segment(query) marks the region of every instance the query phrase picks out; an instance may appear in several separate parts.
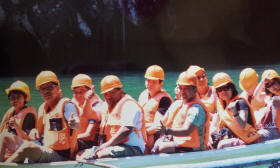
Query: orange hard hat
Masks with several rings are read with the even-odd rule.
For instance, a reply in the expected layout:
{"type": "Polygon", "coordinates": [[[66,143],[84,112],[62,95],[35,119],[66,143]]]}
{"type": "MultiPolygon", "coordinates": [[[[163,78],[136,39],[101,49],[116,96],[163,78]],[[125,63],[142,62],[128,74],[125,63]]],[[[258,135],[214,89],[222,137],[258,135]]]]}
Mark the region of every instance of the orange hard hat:
{"type": "Polygon", "coordinates": [[[101,81],[101,93],[103,94],[116,88],[122,88],[123,85],[122,84],[120,80],[117,76],[113,75],[107,75],[109,76],[105,76],[101,81]]]}
{"type": "Polygon", "coordinates": [[[5,90],[8,95],[9,95],[11,91],[15,91],[15,90],[23,92],[26,96],[26,101],[29,101],[30,99],[30,91],[29,86],[25,83],[21,81],[18,80],[11,84],[11,86],[5,90]]]}
{"type": "Polygon", "coordinates": [[[76,87],[82,86],[86,86],[90,88],[91,88],[95,85],[92,84],[92,79],[90,78],[91,77],[85,74],[79,74],[77,75],[73,78],[71,87],[72,89],[76,87]]]}
{"type": "Polygon", "coordinates": [[[191,85],[196,86],[196,77],[192,72],[188,71],[185,71],[181,73],[178,78],[177,83],[179,85],[191,85]]]}
{"type": "Polygon", "coordinates": [[[212,81],[215,88],[216,88],[220,87],[229,83],[233,83],[232,79],[231,78],[227,73],[221,72],[220,73],[216,73],[213,77],[212,81]]]}
{"type": "Polygon", "coordinates": [[[42,71],[37,75],[36,80],[36,87],[39,91],[39,87],[43,84],[50,82],[53,82],[59,84],[59,81],[55,73],[51,71],[42,71]]]}
{"type": "Polygon", "coordinates": [[[146,71],[145,74],[145,76],[144,77],[148,79],[155,79],[164,80],[164,71],[160,66],[156,65],[151,65],[153,66],[149,66],[146,71]]]}
{"type": "Polygon", "coordinates": [[[270,80],[274,78],[280,78],[278,74],[275,70],[271,69],[269,69],[265,70],[262,74],[262,79],[266,78],[270,80]]]}
{"type": "Polygon", "coordinates": [[[201,71],[204,72],[205,72],[205,69],[200,67],[196,65],[190,65],[192,66],[188,66],[190,67],[186,70],[189,71],[195,74],[196,76],[197,74],[197,73],[201,71]]]}
{"type": "Polygon", "coordinates": [[[250,68],[246,68],[242,70],[239,77],[239,87],[243,90],[250,90],[252,87],[257,86],[259,78],[259,77],[257,73],[254,69],[250,68]]]}

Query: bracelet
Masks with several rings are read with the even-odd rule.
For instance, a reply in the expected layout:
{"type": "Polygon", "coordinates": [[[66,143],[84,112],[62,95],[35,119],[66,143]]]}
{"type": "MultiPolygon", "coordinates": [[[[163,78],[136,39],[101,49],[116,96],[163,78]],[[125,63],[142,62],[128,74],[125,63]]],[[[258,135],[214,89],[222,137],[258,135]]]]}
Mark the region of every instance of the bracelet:
{"type": "Polygon", "coordinates": [[[239,116],[239,113],[237,113],[233,115],[235,118],[239,116]]]}

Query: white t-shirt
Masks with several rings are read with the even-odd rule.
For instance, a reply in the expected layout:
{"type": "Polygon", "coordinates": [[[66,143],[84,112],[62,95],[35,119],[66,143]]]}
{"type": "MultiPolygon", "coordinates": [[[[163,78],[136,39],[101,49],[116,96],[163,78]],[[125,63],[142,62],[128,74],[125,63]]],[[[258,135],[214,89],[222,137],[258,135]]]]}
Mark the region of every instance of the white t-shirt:
{"type": "MultiPolygon", "coordinates": [[[[123,104],[121,114],[121,125],[123,126],[127,126],[136,128],[139,130],[141,130],[142,126],[142,122],[143,116],[141,109],[137,104],[131,101],[128,101],[123,104]]],[[[139,135],[139,138],[134,129],[134,131],[130,133],[128,142],[125,142],[125,144],[132,146],[138,146],[141,150],[143,153],[145,149],[145,142],[141,131],[139,131],[140,137],[139,135]]]]}

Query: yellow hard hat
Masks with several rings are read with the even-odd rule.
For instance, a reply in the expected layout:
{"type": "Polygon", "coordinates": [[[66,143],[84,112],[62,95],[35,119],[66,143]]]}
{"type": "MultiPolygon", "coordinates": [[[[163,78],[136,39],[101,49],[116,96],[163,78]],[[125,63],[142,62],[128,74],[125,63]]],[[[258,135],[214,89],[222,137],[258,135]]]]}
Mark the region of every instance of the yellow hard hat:
{"type": "Polygon", "coordinates": [[[15,91],[15,90],[23,92],[26,96],[26,101],[29,101],[30,99],[30,91],[29,86],[25,83],[21,81],[18,80],[11,84],[11,86],[5,90],[7,94],[8,95],[9,95],[11,91],[15,91]]]}
{"type": "Polygon", "coordinates": [[[271,69],[269,69],[265,70],[262,74],[262,79],[266,78],[270,80],[274,78],[280,78],[278,74],[275,70],[271,69]]]}
{"type": "Polygon", "coordinates": [[[37,75],[36,80],[36,87],[39,91],[39,87],[43,84],[50,82],[54,82],[58,84],[59,84],[59,81],[55,73],[51,71],[42,71],[37,75]]]}
{"type": "Polygon", "coordinates": [[[90,88],[91,88],[95,85],[92,84],[92,79],[90,78],[91,77],[85,74],[79,74],[77,75],[73,78],[71,87],[72,89],[76,87],[82,86],[86,86],[90,88]]]}
{"type": "Polygon", "coordinates": [[[123,85],[122,84],[120,80],[117,76],[113,75],[107,75],[109,76],[105,76],[101,81],[101,94],[103,94],[116,88],[122,88],[123,85]]]}
{"type": "Polygon", "coordinates": [[[147,69],[144,77],[148,79],[155,79],[164,80],[164,71],[160,66],[156,65],[151,65],[153,66],[149,66],[147,69]]]}
{"type": "Polygon", "coordinates": [[[243,90],[250,90],[252,87],[257,85],[258,83],[259,78],[257,73],[254,69],[250,68],[246,68],[242,70],[239,77],[239,87],[243,90]]]}
{"type": "Polygon", "coordinates": [[[189,71],[195,74],[196,75],[198,74],[196,73],[201,71],[205,72],[205,69],[200,67],[196,65],[190,65],[192,66],[188,66],[190,67],[186,70],[189,71]]]}
{"type": "Polygon", "coordinates": [[[188,71],[185,71],[181,73],[178,78],[177,83],[179,85],[191,85],[196,86],[196,77],[192,72],[188,71]]]}
{"type": "Polygon", "coordinates": [[[213,77],[212,81],[215,88],[216,88],[220,87],[229,83],[233,83],[232,79],[231,78],[227,73],[221,72],[220,73],[216,73],[213,77]]]}

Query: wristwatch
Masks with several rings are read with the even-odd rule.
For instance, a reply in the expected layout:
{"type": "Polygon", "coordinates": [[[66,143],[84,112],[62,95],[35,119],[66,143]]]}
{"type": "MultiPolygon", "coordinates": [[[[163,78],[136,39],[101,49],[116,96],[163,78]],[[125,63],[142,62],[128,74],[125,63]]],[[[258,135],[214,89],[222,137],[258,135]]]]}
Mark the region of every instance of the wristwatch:
{"type": "Polygon", "coordinates": [[[168,135],[170,130],[170,128],[166,128],[165,131],[165,135],[168,135]]]}

